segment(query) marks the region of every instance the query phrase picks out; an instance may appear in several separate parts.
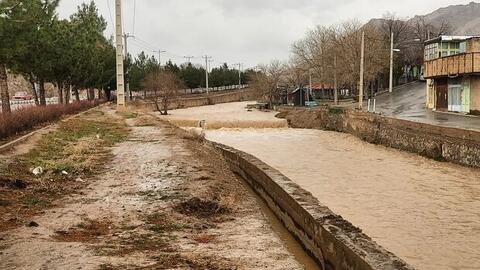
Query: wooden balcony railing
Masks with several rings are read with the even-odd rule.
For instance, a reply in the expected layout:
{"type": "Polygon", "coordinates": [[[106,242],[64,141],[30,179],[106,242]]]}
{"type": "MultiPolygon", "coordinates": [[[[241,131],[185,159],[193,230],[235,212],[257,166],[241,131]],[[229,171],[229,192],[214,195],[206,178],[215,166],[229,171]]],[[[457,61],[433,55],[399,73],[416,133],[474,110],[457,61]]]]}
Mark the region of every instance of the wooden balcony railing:
{"type": "Polygon", "coordinates": [[[451,77],[459,75],[463,75],[479,73],[480,75],[480,52],[474,52],[472,53],[464,53],[440,58],[428,61],[425,62],[424,78],[431,79],[429,78],[446,77],[451,77]]]}

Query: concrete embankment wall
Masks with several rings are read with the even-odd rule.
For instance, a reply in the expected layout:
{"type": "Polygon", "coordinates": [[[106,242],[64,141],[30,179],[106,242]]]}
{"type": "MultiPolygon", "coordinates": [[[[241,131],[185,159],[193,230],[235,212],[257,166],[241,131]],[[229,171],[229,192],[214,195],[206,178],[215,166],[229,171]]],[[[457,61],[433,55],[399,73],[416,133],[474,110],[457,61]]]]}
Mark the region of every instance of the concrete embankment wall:
{"type": "Polygon", "coordinates": [[[365,141],[414,153],[437,160],[450,162],[475,167],[480,167],[480,132],[454,128],[443,127],[387,117],[370,113],[351,110],[345,110],[333,108],[317,108],[313,109],[295,108],[279,108],[281,116],[286,119],[291,127],[296,128],[322,129],[347,133],[351,134],[365,141]]]}
{"type": "MultiPolygon", "coordinates": [[[[247,88],[246,89],[234,91],[230,91],[226,93],[212,93],[209,95],[202,95],[191,97],[183,97],[179,98],[169,106],[169,109],[177,109],[210,105],[218,104],[222,103],[237,102],[242,101],[255,100],[256,96],[254,90],[247,88]]],[[[147,109],[154,110],[156,109],[154,103],[148,100],[144,105],[147,109]]]]}
{"type": "Polygon", "coordinates": [[[260,197],[265,200],[269,207],[311,256],[315,259],[322,269],[331,270],[348,269],[363,270],[380,269],[384,270],[397,269],[414,269],[400,259],[377,244],[350,223],[334,213],[326,207],[321,205],[316,198],[276,170],[252,156],[224,145],[214,143],[215,147],[220,150],[233,171],[246,180],[260,197]]]}

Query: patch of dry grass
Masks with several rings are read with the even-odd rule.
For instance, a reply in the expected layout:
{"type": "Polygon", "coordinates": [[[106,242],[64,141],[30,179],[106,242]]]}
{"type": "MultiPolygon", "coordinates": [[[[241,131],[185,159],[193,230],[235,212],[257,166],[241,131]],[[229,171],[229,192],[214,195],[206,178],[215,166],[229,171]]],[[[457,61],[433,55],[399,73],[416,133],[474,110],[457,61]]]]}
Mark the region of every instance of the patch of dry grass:
{"type": "Polygon", "coordinates": [[[0,215],[8,218],[0,220],[0,228],[10,228],[19,224],[25,218],[44,208],[52,206],[54,201],[58,198],[75,191],[86,185],[85,180],[97,173],[101,172],[104,166],[111,159],[109,147],[127,138],[128,130],[122,121],[113,121],[106,117],[98,115],[91,119],[84,116],[60,123],[58,129],[43,136],[37,143],[33,149],[26,154],[6,159],[0,161],[0,200],[3,206],[0,207],[0,215]],[[31,171],[37,167],[43,167],[43,174],[35,177],[31,171]]]}
{"type": "Polygon", "coordinates": [[[87,221],[65,231],[56,231],[55,239],[62,242],[76,242],[89,243],[98,241],[98,238],[106,235],[110,234],[112,230],[111,226],[112,222],[108,220],[96,221],[98,220],[87,220],[87,221]]]}

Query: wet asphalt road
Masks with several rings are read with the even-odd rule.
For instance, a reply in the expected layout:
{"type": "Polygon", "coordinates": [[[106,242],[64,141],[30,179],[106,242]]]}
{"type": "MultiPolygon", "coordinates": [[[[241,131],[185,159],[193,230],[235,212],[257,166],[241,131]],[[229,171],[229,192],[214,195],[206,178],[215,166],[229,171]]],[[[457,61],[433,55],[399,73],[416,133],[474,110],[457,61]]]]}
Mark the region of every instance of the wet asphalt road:
{"type": "Polygon", "coordinates": [[[459,128],[480,131],[480,117],[472,116],[459,115],[451,113],[434,112],[426,108],[425,104],[426,98],[426,82],[414,82],[394,89],[393,93],[388,93],[377,96],[376,107],[376,111],[388,116],[418,122],[441,126],[459,128]]]}

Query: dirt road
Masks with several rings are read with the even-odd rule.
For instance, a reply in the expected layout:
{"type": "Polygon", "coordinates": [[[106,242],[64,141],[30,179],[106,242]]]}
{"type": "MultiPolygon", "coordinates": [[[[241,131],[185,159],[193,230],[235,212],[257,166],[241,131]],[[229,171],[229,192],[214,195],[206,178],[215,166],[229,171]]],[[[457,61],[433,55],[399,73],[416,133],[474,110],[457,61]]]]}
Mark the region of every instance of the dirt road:
{"type": "MultiPolygon", "coordinates": [[[[279,236],[274,232],[255,199],[229,170],[216,152],[204,144],[201,137],[181,131],[144,114],[118,114],[106,106],[103,110],[86,116],[84,120],[127,121],[128,134],[122,141],[107,148],[110,159],[98,173],[84,179],[72,178],[65,180],[52,178],[52,181],[62,181],[77,182],[77,189],[30,215],[19,215],[15,218],[15,226],[0,233],[0,269],[302,269],[279,236]]],[[[13,198],[0,196],[0,208],[6,207],[13,198]]],[[[6,184],[0,187],[2,196],[16,187],[6,184]]],[[[88,140],[76,143],[94,143],[88,140]]],[[[28,194],[29,184],[23,192],[28,194]]]]}

